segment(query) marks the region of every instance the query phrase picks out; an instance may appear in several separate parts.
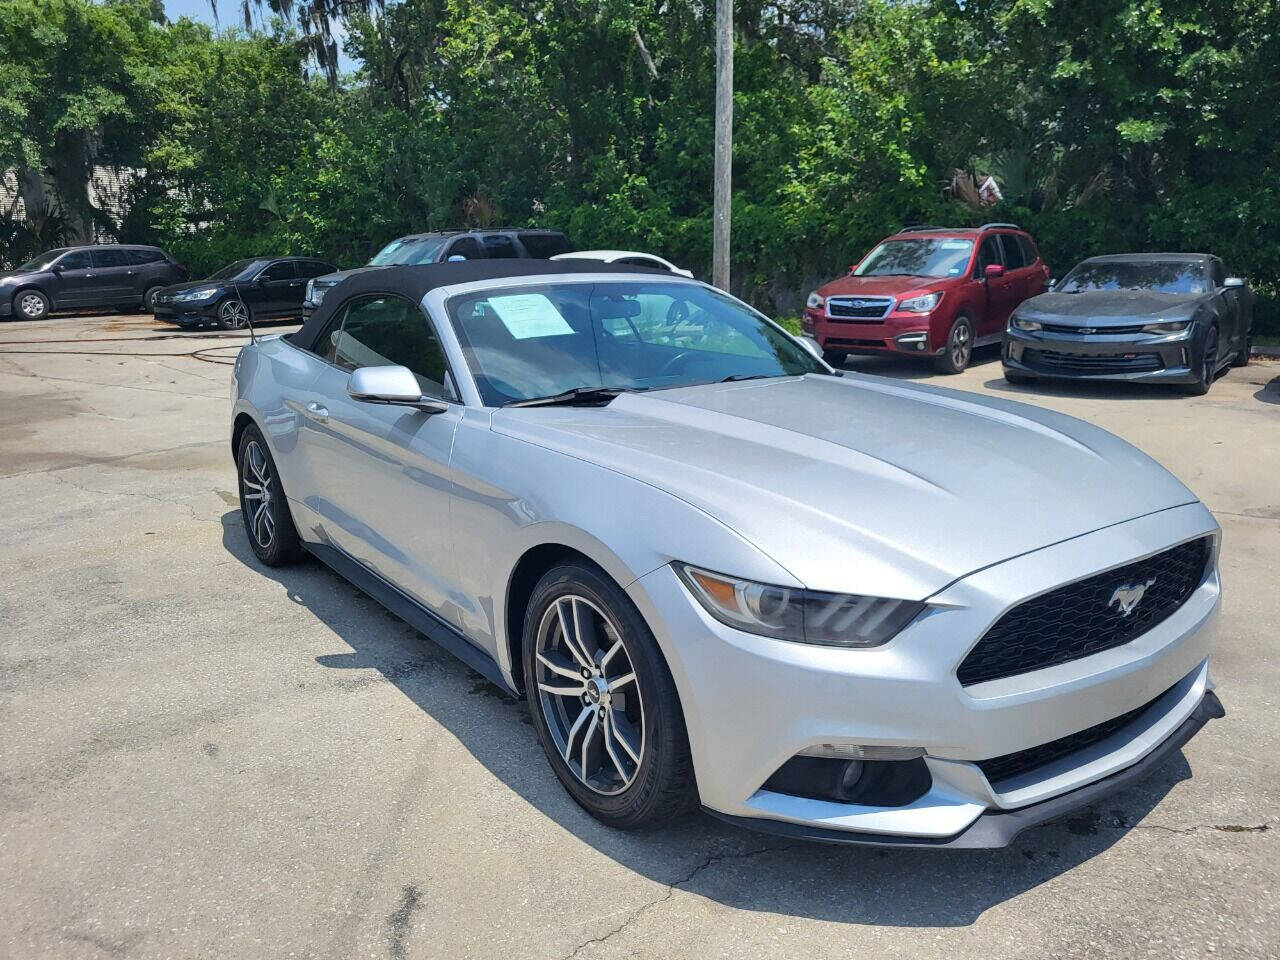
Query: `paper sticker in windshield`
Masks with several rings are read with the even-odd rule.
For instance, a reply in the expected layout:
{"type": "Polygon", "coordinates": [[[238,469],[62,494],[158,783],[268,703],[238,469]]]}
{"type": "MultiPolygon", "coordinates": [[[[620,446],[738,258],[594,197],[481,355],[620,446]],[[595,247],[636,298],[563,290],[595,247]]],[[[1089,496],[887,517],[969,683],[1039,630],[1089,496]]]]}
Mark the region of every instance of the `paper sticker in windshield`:
{"type": "Polygon", "coordinates": [[[949,250],[965,250],[969,249],[971,245],[971,241],[965,240],[949,240],[941,242],[941,248],[949,250]]]}
{"type": "Polygon", "coordinates": [[[525,339],[573,334],[573,330],[549,298],[541,294],[522,294],[490,297],[488,301],[506,328],[515,339],[525,339]]]}

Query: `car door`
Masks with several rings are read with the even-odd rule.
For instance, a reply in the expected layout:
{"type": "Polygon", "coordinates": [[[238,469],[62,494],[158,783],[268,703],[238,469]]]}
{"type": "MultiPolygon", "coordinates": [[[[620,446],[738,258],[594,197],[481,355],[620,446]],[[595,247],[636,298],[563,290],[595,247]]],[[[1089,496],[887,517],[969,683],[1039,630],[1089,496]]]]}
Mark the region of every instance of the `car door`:
{"type": "Polygon", "coordinates": [[[251,303],[255,317],[278,317],[291,314],[296,315],[301,313],[301,301],[305,282],[298,275],[295,262],[287,260],[273,262],[263,269],[252,284],[251,303]]]}
{"type": "Polygon", "coordinates": [[[136,299],[137,294],[134,288],[137,280],[137,268],[131,261],[127,251],[120,248],[101,248],[91,251],[92,262],[97,281],[100,299],[96,302],[103,304],[118,304],[130,299],[136,299]]]}
{"type": "Polygon", "coordinates": [[[306,405],[299,443],[313,487],[307,505],[318,514],[323,531],[333,544],[450,623],[459,623],[451,602],[456,577],[451,516],[453,489],[450,468],[452,441],[464,408],[458,404],[442,349],[429,320],[418,305],[392,294],[376,294],[357,297],[343,307],[341,322],[328,337],[326,364],[310,391],[316,397],[306,405]],[[356,401],[346,393],[351,372],[363,366],[405,365],[417,376],[424,395],[450,401],[449,410],[433,414],[413,407],[356,401]]]}
{"type": "Polygon", "coordinates": [[[87,250],[75,250],[63,255],[51,268],[55,276],[51,293],[55,308],[60,309],[84,306],[100,301],[96,299],[99,295],[97,275],[92,263],[91,253],[87,250]]]}
{"type": "Polygon", "coordinates": [[[1001,242],[998,234],[989,233],[984,236],[979,248],[975,266],[975,280],[985,287],[985,309],[981,317],[976,319],[977,337],[981,340],[993,340],[1003,334],[1004,327],[1016,303],[1014,280],[1007,272],[999,277],[987,278],[985,271],[988,265],[1005,265],[1001,242]]]}

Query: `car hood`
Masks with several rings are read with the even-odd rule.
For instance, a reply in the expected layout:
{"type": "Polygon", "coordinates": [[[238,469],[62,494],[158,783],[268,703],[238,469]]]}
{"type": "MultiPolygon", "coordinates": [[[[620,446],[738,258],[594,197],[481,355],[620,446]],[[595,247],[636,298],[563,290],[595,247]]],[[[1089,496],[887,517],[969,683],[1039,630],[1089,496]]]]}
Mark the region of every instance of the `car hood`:
{"type": "Polygon", "coordinates": [[[171,297],[187,291],[205,288],[216,288],[221,289],[231,284],[227,281],[201,280],[170,285],[160,289],[157,295],[161,297],[171,297]]]}
{"type": "Polygon", "coordinates": [[[12,282],[39,275],[39,272],[21,271],[0,271],[0,283],[7,282],[12,282]]]}
{"type": "Polygon", "coordinates": [[[1187,318],[1204,298],[1205,294],[1169,294],[1146,291],[1126,290],[1122,291],[1094,291],[1071,294],[1065,293],[1047,293],[1031,298],[1018,307],[1017,314],[1025,318],[1052,322],[1055,317],[1071,322],[1085,320],[1096,326],[1121,325],[1187,318]]]}
{"type": "Polygon", "coordinates": [[[819,288],[817,292],[823,297],[849,295],[898,296],[926,288],[936,289],[945,287],[956,278],[918,276],[875,276],[857,277],[849,275],[832,281],[819,288]]]}
{"type": "Polygon", "coordinates": [[[367,265],[359,267],[353,268],[328,274],[315,278],[316,285],[334,286],[350,276],[358,274],[372,270],[383,269],[383,265],[367,265]]]}
{"type": "MultiPolygon", "coordinates": [[[[724,523],[812,589],[922,599],[979,568],[1126,520],[1195,501],[1195,495],[1148,456],[1111,434],[1064,415],[1004,400],[873,377],[811,376],[623,394],[603,408],[534,407],[495,411],[493,430],[636,478],[688,502],[724,523]]],[[[665,530],[663,547],[679,560],[681,531],[665,530]]]]}

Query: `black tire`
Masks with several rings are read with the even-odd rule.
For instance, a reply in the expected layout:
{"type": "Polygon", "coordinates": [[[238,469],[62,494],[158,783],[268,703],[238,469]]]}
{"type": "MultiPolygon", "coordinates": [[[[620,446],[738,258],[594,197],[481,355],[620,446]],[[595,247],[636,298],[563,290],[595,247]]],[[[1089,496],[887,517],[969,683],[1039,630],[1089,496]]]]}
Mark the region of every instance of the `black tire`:
{"type": "Polygon", "coordinates": [[[304,551],[290,512],[271,452],[257,427],[252,425],[245,429],[240,439],[237,455],[238,490],[240,499],[242,519],[251,548],[261,562],[272,567],[295,564],[304,558],[304,551]],[[258,495],[258,486],[266,488],[267,498],[265,506],[258,495]],[[270,523],[257,512],[259,508],[265,510],[270,523]],[[265,474],[265,483],[260,482],[265,474]]]}
{"type": "Polygon", "coordinates": [[[595,818],[614,828],[633,829],[669,820],[696,807],[697,794],[683,714],[672,676],[649,628],[627,595],[601,570],[584,562],[569,562],[551,569],[536,585],[525,613],[523,633],[524,680],[534,727],[555,774],[576,802],[595,818]],[[581,673],[583,657],[567,655],[559,613],[566,607],[582,614],[567,620],[584,624],[580,635],[592,650],[584,655],[598,672],[564,679],[564,668],[581,673]],[[628,686],[609,687],[618,681],[619,659],[603,655],[619,641],[609,637],[609,629],[616,630],[631,673],[638,688],[638,700],[627,694],[628,686]],[[607,728],[615,738],[628,727],[633,748],[636,733],[641,733],[637,764],[622,752],[622,740],[608,741],[607,728]],[[565,690],[581,684],[582,693],[546,694],[539,686],[539,670],[546,685],[558,679],[565,690]],[[604,753],[609,743],[617,743],[615,761],[604,753]],[[567,743],[566,751],[579,770],[567,761],[556,738],[567,743]],[[589,689],[594,681],[606,689],[591,698],[589,689]],[[591,771],[599,764],[598,775],[580,776],[578,770],[591,771]],[[589,627],[587,623],[610,624],[602,630],[589,627]],[[578,760],[584,754],[592,759],[591,766],[578,760]],[[550,669],[553,662],[560,668],[553,674],[550,669]],[[580,723],[570,724],[570,712],[580,723]]]}
{"type": "Polygon", "coordinates": [[[141,305],[143,312],[154,313],[154,301],[157,294],[162,288],[162,285],[156,284],[147,288],[142,296],[141,305]]]}
{"type": "Polygon", "coordinates": [[[1028,385],[1034,382],[1034,378],[1021,373],[1005,369],[1003,372],[1004,379],[1011,385],[1028,385]]]}
{"type": "Polygon", "coordinates": [[[935,369],[941,373],[951,375],[958,374],[964,371],[971,361],[975,334],[972,319],[966,314],[961,313],[956,319],[949,330],[946,343],[942,354],[934,358],[935,369]]]}
{"type": "Polygon", "coordinates": [[[1216,326],[1211,326],[1205,335],[1201,352],[1198,358],[1199,374],[1197,381],[1184,387],[1184,392],[1189,395],[1196,396],[1203,396],[1209,392],[1217,373],[1217,350],[1218,332],[1216,326]]]}
{"type": "Polygon", "coordinates": [[[245,328],[251,324],[250,307],[242,301],[234,298],[229,298],[218,304],[216,324],[220,328],[226,330],[236,330],[245,328]]]}
{"type": "Polygon", "coordinates": [[[1233,358],[1230,365],[1237,368],[1246,366],[1250,363],[1252,344],[1252,335],[1250,332],[1246,337],[1241,349],[1233,358]]]}
{"type": "Polygon", "coordinates": [[[829,351],[823,350],[823,360],[829,365],[835,368],[842,368],[848,357],[848,353],[840,351],[829,351]]]}
{"type": "Polygon", "coordinates": [[[13,315],[15,319],[34,320],[41,320],[47,317],[51,308],[51,303],[47,295],[35,288],[25,288],[17,292],[13,298],[13,315]]]}

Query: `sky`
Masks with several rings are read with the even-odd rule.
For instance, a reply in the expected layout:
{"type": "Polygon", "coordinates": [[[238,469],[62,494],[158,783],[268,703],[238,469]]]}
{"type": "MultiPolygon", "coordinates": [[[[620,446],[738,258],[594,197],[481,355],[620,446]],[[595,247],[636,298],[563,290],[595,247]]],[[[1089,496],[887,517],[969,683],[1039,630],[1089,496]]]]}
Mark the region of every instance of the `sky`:
{"type": "MultiPolygon", "coordinates": [[[[209,0],[162,0],[166,15],[171,20],[176,20],[184,16],[213,26],[224,28],[243,27],[241,0],[218,0],[218,20],[215,21],[209,0]]],[[[342,42],[342,26],[338,23],[335,27],[335,37],[339,46],[339,70],[344,73],[357,69],[358,63],[350,58],[341,50],[342,42]]],[[[260,20],[255,12],[255,25],[260,25],[260,20]]]]}

